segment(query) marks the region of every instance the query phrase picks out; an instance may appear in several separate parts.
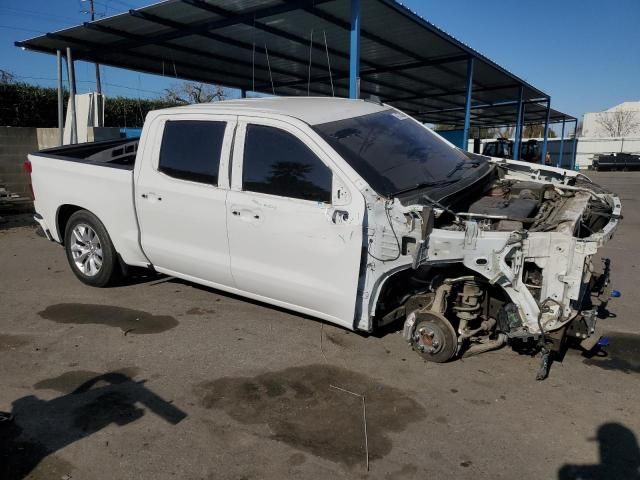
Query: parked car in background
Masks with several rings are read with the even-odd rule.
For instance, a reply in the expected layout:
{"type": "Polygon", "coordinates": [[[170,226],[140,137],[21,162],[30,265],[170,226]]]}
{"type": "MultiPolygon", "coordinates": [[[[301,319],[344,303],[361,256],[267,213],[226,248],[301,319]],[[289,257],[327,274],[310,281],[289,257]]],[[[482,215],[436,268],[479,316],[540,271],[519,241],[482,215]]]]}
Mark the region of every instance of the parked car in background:
{"type": "Polygon", "coordinates": [[[37,219],[49,239],[64,245],[71,269],[83,283],[101,287],[113,283],[132,266],[146,268],[320,318],[354,331],[373,332],[397,321],[404,322],[403,335],[411,347],[426,360],[438,362],[510,345],[538,345],[546,352],[559,349],[567,339],[576,339],[588,348],[598,340],[593,291],[606,296],[609,268],[600,276],[593,273],[592,257],[613,234],[620,220],[620,199],[573,171],[475,155],[459,149],[404,113],[384,104],[358,100],[301,97],[240,100],[160,110],[148,114],[140,139],[68,146],[46,150],[29,156],[37,219]]]}

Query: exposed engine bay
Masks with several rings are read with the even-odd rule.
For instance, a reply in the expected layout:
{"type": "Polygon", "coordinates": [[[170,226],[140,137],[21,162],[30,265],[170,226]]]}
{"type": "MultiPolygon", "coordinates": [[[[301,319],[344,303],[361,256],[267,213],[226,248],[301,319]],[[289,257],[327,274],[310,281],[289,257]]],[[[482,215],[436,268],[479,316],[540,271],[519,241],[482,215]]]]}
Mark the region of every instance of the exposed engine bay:
{"type": "Polygon", "coordinates": [[[553,184],[530,181],[500,179],[493,183],[484,196],[472,203],[466,213],[458,214],[471,219],[477,219],[480,228],[501,231],[526,230],[530,232],[541,232],[557,230],[575,235],[579,238],[583,238],[602,229],[607,222],[613,208],[605,201],[588,190],[573,189],[565,185],[559,187],[553,184]]]}
{"type": "Polygon", "coordinates": [[[550,353],[559,351],[568,340],[576,340],[586,350],[593,348],[598,340],[596,301],[607,302],[609,295],[609,262],[605,261],[599,273],[591,258],[612,235],[620,220],[621,204],[617,196],[604,190],[577,172],[519,162],[493,159],[495,167],[486,178],[446,202],[429,197],[385,200],[378,198],[367,199],[368,215],[386,215],[389,225],[368,231],[366,263],[362,277],[361,311],[357,328],[369,330],[404,320],[403,335],[412,348],[426,360],[440,362],[493,350],[509,344],[516,348],[543,351],[543,364],[538,377],[544,378],[548,369],[550,353]]]}

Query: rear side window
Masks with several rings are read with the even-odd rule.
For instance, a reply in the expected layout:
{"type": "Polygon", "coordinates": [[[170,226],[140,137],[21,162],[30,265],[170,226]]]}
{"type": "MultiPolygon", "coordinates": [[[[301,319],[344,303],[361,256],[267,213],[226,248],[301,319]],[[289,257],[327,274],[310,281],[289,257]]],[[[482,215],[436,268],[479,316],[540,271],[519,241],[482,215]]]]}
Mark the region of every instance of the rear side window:
{"type": "Polygon", "coordinates": [[[272,127],[256,125],[248,125],[245,141],[243,169],[243,190],[271,194],[285,197],[330,203],[331,198],[332,172],[301,140],[282,130],[272,127]]]}
{"type": "Polygon", "coordinates": [[[182,120],[178,121],[166,121],[160,151],[159,170],[171,177],[215,185],[218,183],[218,172],[226,122],[182,120]]]}

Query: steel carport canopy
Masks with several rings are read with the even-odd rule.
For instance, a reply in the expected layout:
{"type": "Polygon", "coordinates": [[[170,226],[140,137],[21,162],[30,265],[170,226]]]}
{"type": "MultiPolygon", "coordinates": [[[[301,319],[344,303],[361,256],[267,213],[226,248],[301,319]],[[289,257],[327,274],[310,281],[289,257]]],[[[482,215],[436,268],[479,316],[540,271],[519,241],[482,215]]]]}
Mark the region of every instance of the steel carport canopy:
{"type": "MultiPolygon", "coordinates": [[[[364,98],[373,96],[393,105],[425,122],[464,125],[469,63],[473,65],[470,116],[471,126],[496,126],[516,123],[520,91],[524,107],[524,123],[544,123],[550,97],[393,0],[170,0],[164,2],[24,41],[15,44],[26,49],[54,54],[68,47],[73,50],[74,58],[136,71],[223,85],[244,90],[285,95],[332,95],[332,84],[336,96],[349,96],[352,3],[360,3],[360,96],[364,98]]],[[[570,116],[551,110],[550,121],[575,120],[570,116]]]]}

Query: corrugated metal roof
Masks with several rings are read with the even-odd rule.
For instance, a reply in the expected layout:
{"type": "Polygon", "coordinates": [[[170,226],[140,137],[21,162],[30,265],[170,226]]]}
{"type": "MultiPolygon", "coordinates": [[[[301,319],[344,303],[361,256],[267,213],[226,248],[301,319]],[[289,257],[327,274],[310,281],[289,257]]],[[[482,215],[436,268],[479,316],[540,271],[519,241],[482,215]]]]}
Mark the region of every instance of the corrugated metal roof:
{"type": "MultiPolygon", "coordinates": [[[[331,79],[337,96],[348,96],[350,0],[170,0],[17,43],[27,49],[49,53],[69,47],[74,51],[74,58],[137,71],[283,95],[332,95],[331,79]],[[332,78],[328,77],[330,61],[332,78]]],[[[467,58],[474,57],[472,126],[514,123],[519,87],[523,87],[523,98],[528,104],[525,122],[544,121],[545,105],[541,119],[536,101],[548,96],[393,0],[361,0],[361,97],[375,96],[426,122],[460,124],[463,120],[465,99],[467,58]]],[[[574,118],[554,111],[552,118],[574,118]]]]}

